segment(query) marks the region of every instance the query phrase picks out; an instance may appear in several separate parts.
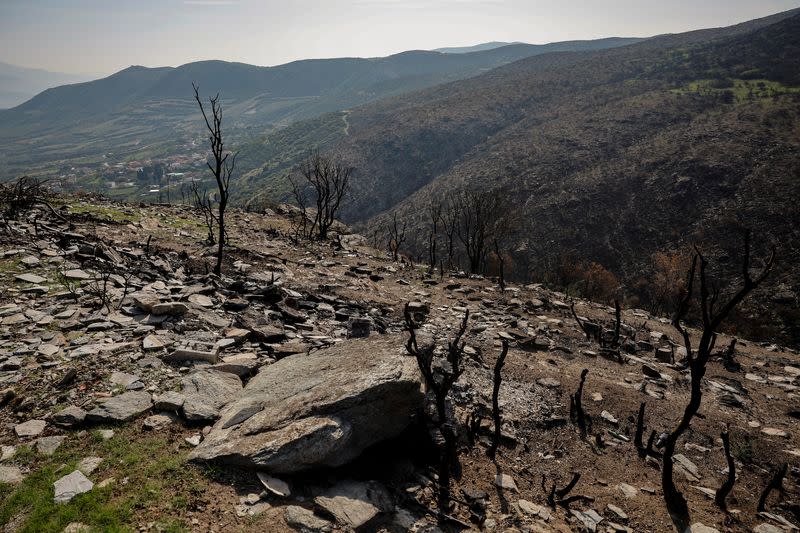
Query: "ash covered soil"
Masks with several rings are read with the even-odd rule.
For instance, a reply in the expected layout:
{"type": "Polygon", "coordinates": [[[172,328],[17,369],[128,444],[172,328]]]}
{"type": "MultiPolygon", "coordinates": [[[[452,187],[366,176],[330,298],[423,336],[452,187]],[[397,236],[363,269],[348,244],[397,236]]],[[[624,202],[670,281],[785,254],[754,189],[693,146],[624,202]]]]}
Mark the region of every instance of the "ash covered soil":
{"type": "MultiPolygon", "coordinates": [[[[428,276],[426,268],[393,261],[359,236],[343,234],[327,242],[292,242],[287,214],[229,212],[229,244],[221,278],[211,274],[213,248],[204,243],[206,230],[191,208],[118,204],[92,198],[64,198],[54,213],[38,209],[0,233],[0,523],[5,531],[438,531],[482,530],[509,531],[672,531],[661,493],[659,460],[640,458],[633,443],[639,405],[646,401],[645,436],[662,434],[676,424],[689,397],[689,376],[666,355],[681,340],[668,321],[631,308],[622,311],[622,332],[629,349],[622,362],[604,357],[597,343],[587,340],[571,313],[567,297],[536,285],[499,287],[492,281],[451,273],[428,276]],[[400,435],[372,446],[343,466],[312,468],[291,474],[259,475],[255,467],[189,458],[218,427],[215,423],[255,377],[280,361],[283,366],[343,343],[362,357],[392,335],[398,339],[395,358],[405,358],[403,308],[411,300],[424,318],[418,334],[446,346],[468,309],[464,372],[450,394],[455,418],[462,422],[482,412],[474,440],[460,439],[460,474],[453,482],[449,523],[436,523],[436,456],[420,413],[400,435]],[[492,370],[504,338],[510,343],[499,396],[503,422],[503,441],[494,462],[485,455],[491,436],[492,370]],[[592,423],[584,440],[570,419],[570,401],[584,369],[588,369],[582,400],[592,423]],[[567,507],[547,505],[551,486],[564,487],[576,472],[581,477],[569,495],[582,496],[567,507]]],[[[735,350],[736,372],[713,359],[703,382],[703,407],[676,451],[676,479],[690,505],[695,531],[792,531],[800,521],[800,438],[797,425],[800,357],[790,349],[738,339],[735,350]],[[727,424],[738,477],[725,514],[714,505],[713,494],[726,478],[727,464],[719,436],[727,424]],[[757,500],[773,474],[784,462],[790,465],[781,493],[772,492],[765,513],[756,513],[757,500]]],[[[614,322],[614,308],[576,299],[577,314],[609,328],[614,322]]],[[[732,338],[720,334],[717,347],[726,348],[732,338]]]]}

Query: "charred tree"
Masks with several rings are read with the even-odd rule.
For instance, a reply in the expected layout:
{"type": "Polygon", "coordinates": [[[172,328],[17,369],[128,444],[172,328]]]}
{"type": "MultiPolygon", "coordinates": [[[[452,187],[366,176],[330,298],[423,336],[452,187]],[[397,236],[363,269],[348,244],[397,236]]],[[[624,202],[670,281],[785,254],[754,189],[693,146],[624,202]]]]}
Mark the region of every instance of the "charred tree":
{"type": "Polygon", "coordinates": [[[230,181],[233,174],[238,153],[231,153],[225,149],[222,128],[222,107],[219,94],[209,99],[211,116],[210,120],[199,94],[199,87],[193,83],[194,97],[199,107],[209,134],[209,139],[213,161],[207,161],[207,165],[213,174],[218,188],[217,207],[217,221],[218,231],[216,263],[213,271],[217,276],[221,275],[225,241],[225,213],[227,208],[229,197],[230,181]]]}
{"type": "Polygon", "coordinates": [[[494,431],[492,443],[486,454],[494,461],[502,436],[502,431],[501,427],[502,423],[501,414],[499,404],[499,394],[502,378],[501,372],[504,365],[509,346],[508,341],[504,339],[502,342],[502,351],[496,362],[494,369],[492,404],[492,416],[494,423],[494,431]]]}
{"type": "Polygon", "coordinates": [[[409,336],[406,346],[407,352],[415,357],[428,389],[433,393],[437,419],[432,422],[441,434],[444,441],[444,449],[440,459],[439,472],[439,492],[438,501],[440,513],[445,514],[448,510],[451,498],[450,483],[453,465],[458,463],[455,421],[450,419],[447,412],[447,398],[452,387],[464,371],[461,365],[465,344],[461,339],[465,333],[468,325],[469,311],[466,311],[461,324],[453,340],[448,343],[446,359],[448,368],[435,370],[433,365],[435,345],[420,347],[417,342],[416,333],[417,325],[407,303],[404,312],[405,323],[409,336]]]}
{"type": "Polygon", "coordinates": [[[677,442],[687,429],[700,408],[702,397],[702,382],[710,356],[714,347],[716,332],[723,321],[744,299],[747,295],[764,281],[772,269],[774,263],[775,253],[774,249],[760,272],[754,279],[751,275],[751,262],[750,233],[746,232],[744,239],[744,247],[741,271],[742,285],[726,303],[720,305],[718,288],[708,280],[708,262],[696,247],[688,274],[685,293],[679,304],[672,323],[683,339],[691,378],[691,386],[690,399],[678,424],[668,433],[664,443],[662,477],[662,488],[668,512],[678,530],[683,532],[690,524],[689,510],[686,500],[675,485],[673,477],[673,458],[677,442]],[[701,338],[695,351],[688,331],[682,322],[686,317],[693,299],[697,283],[699,283],[699,309],[701,314],[702,326],[701,338]]]}
{"type": "Polygon", "coordinates": [[[350,186],[349,180],[353,169],[344,165],[342,161],[321,155],[319,152],[310,152],[304,162],[299,165],[299,179],[289,177],[293,195],[302,212],[301,232],[305,238],[323,240],[327,238],[328,234],[336,219],[336,215],[340,210],[342,201],[350,186]],[[314,211],[310,213],[306,205],[311,202],[314,206],[314,211]]]}
{"type": "Polygon", "coordinates": [[[728,467],[728,475],[726,480],[717,491],[715,497],[715,504],[725,512],[727,509],[726,498],[733,488],[736,480],[736,475],[735,462],[731,454],[729,432],[727,428],[720,435],[723,443],[723,447],[728,467]]]}

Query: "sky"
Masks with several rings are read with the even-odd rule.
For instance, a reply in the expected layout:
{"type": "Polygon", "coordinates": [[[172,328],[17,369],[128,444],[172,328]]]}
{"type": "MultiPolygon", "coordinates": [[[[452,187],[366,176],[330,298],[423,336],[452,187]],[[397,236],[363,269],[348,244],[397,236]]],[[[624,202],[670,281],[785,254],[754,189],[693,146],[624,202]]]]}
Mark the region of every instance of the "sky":
{"type": "Polygon", "coordinates": [[[269,66],[307,58],[338,57],[377,57],[408,50],[470,45],[492,41],[517,41],[538,43],[617,36],[647,36],[729,25],[798,7],[799,0],[335,0],[0,0],[0,60],[21,66],[70,73],[110,74],[131,65],[174,66],[203,59],[217,59],[269,66]]]}

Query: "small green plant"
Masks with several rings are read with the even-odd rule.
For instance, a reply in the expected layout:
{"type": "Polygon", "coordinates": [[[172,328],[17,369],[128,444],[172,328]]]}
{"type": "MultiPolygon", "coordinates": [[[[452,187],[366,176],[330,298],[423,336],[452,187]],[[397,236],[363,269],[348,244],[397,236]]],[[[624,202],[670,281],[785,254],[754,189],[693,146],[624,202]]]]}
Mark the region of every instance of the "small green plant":
{"type": "Polygon", "coordinates": [[[741,441],[732,443],[733,453],[734,457],[741,462],[747,464],[751,464],[754,458],[752,442],[752,438],[745,436],[741,441]]]}

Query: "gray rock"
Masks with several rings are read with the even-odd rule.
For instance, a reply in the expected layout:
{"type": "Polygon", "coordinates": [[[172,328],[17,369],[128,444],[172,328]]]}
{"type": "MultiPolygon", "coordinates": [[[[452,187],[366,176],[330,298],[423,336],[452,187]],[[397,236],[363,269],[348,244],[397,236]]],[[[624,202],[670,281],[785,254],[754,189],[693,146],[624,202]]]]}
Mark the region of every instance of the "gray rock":
{"type": "Polygon", "coordinates": [[[92,474],[102,463],[103,459],[99,457],[91,456],[83,459],[78,463],[76,467],[79,471],[88,476],[92,474]]]}
{"type": "Polygon", "coordinates": [[[50,436],[48,437],[41,437],[37,440],[35,445],[38,452],[44,455],[51,456],[67,437],[65,436],[50,436]]]}
{"type": "Polygon", "coordinates": [[[403,340],[399,335],[365,340],[343,342],[333,347],[304,356],[289,357],[266,367],[250,381],[238,399],[225,408],[220,419],[200,446],[191,453],[192,458],[252,466],[274,473],[291,473],[324,466],[336,467],[351,461],[369,446],[397,435],[405,429],[423,403],[422,380],[415,358],[403,355],[403,340]]]}
{"type": "Polygon", "coordinates": [[[284,511],[284,518],[289,526],[304,533],[312,533],[329,531],[333,528],[331,522],[318,517],[311,511],[298,506],[287,506],[284,511]]]}
{"type": "Polygon", "coordinates": [[[149,393],[141,391],[130,391],[106,400],[103,404],[89,412],[86,417],[87,422],[102,423],[116,423],[129,421],[137,417],[150,409],[152,405],[151,397],[149,393]]]}
{"type": "Polygon", "coordinates": [[[698,522],[690,526],[684,533],[721,533],[717,529],[710,527],[698,522]]]}
{"type": "Polygon", "coordinates": [[[314,499],[315,504],[334,516],[338,522],[351,528],[356,529],[362,526],[383,512],[387,512],[394,509],[388,490],[376,483],[352,481],[343,481],[333,487],[314,499]]]}
{"type": "Polygon", "coordinates": [[[78,269],[67,270],[65,273],[64,271],[64,277],[68,279],[75,280],[87,280],[91,278],[89,274],[82,270],[78,269]]]}
{"type": "Polygon", "coordinates": [[[143,429],[148,430],[156,430],[161,429],[168,426],[174,422],[175,415],[171,416],[166,415],[162,414],[155,414],[147,417],[143,422],[143,429]]]}
{"type": "Polygon", "coordinates": [[[111,383],[122,387],[128,390],[139,390],[144,388],[139,376],[134,375],[122,372],[113,372],[110,378],[111,383]]]}
{"type": "Polygon", "coordinates": [[[69,501],[78,495],[92,490],[94,485],[80,470],[75,470],[70,474],[61,478],[54,483],[54,503],[64,503],[69,501]]]}
{"type": "Polygon", "coordinates": [[[753,529],[753,533],[786,533],[786,530],[780,528],[776,526],[769,524],[766,523],[755,526],[753,529]]]}
{"type": "Polygon", "coordinates": [[[151,312],[153,307],[161,302],[159,298],[155,293],[145,291],[141,291],[131,295],[135,305],[141,310],[147,313],[151,312]]]}
{"type": "Polygon", "coordinates": [[[142,344],[143,350],[148,351],[162,350],[165,346],[164,342],[160,338],[155,335],[148,335],[143,339],[142,344]]]}
{"type": "Polygon", "coordinates": [[[289,485],[284,481],[262,472],[257,474],[260,481],[267,490],[276,495],[285,497],[290,495],[291,491],[289,485]]]}
{"type": "Polygon", "coordinates": [[[213,421],[221,416],[219,410],[228,403],[234,400],[242,390],[242,382],[238,377],[232,374],[213,370],[199,370],[183,378],[182,382],[184,399],[183,410],[186,420],[194,422],[213,421]]]}
{"type": "Polygon", "coordinates": [[[14,426],[14,430],[18,437],[30,437],[40,435],[46,426],[46,421],[42,420],[30,420],[23,423],[18,424],[14,426]]]}
{"type": "Polygon", "coordinates": [[[87,414],[83,409],[75,406],[70,406],[53,415],[51,419],[52,423],[61,427],[74,427],[83,423],[87,414]]]}
{"type": "Polygon", "coordinates": [[[0,466],[0,483],[9,484],[14,484],[23,481],[24,477],[20,469],[20,468],[12,466],[0,466]]]}
{"type": "Polygon", "coordinates": [[[168,391],[161,394],[154,396],[153,400],[154,402],[154,408],[158,410],[171,411],[178,411],[184,406],[185,398],[183,394],[173,391],[168,391]]]}
{"type": "Polygon", "coordinates": [[[47,280],[46,279],[38,275],[30,273],[26,273],[24,274],[16,275],[15,280],[22,281],[27,283],[40,284],[47,280]]]}
{"type": "Polygon", "coordinates": [[[631,499],[636,498],[639,494],[639,489],[626,483],[620,483],[617,487],[624,495],[626,498],[631,499]]]}
{"type": "Polygon", "coordinates": [[[153,305],[150,312],[155,315],[169,315],[173,316],[182,315],[188,311],[188,307],[186,304],[179,302],[166,302],[153,305]]]}

